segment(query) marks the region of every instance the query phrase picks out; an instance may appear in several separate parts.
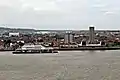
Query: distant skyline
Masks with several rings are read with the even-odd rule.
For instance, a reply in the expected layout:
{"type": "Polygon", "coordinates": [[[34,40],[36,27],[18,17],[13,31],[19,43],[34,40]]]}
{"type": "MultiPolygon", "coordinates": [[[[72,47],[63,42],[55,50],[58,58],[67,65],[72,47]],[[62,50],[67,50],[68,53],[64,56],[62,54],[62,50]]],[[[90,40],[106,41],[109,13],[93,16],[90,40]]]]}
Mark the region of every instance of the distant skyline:
{"type": "Polygon", "coordinates": [[[56,30],[88,30],[89,25],[95,25],[95,29],[104,30],[112,30],[112,29],[116,30],[120,30],[120,4],[119,6],[120,2],[119,0],[0,0],[1,1],[0,6],[0,24],[11,24],[7,26],[9,27],[16,28],[25,28],[38,29],[49,30],[47,29],[56,30]]]}

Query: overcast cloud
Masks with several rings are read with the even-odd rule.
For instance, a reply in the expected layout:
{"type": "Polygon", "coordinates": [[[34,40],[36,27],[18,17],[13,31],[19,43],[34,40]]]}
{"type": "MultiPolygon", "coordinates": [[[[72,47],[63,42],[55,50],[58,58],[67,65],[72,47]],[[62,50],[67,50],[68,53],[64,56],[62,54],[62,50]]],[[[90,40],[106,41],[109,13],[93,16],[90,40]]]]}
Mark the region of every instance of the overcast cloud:
{"type": "Polygon", "coordinates": [[[116,0],[0,0],[0,24],[6,24],[10,26],[8,27],[16,27],[14,28],[23,27],[27,27],[39,29],[80,29],[88,29],[88,26],[91,25],[95,25],[97,29],[120,29],[119,27],[120,25],[119,20],[120,22],[120,1],[116,0]]]}

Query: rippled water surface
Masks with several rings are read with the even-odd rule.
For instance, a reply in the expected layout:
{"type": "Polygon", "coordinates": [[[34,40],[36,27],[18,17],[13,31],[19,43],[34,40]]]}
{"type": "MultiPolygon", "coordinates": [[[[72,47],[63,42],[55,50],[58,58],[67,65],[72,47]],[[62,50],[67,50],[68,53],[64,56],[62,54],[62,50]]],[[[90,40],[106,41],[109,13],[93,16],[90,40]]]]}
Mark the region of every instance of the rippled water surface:
{"type": "Polygon", "coordinates": [[[0,80],[120,80],[120,52],[119,50],[117,51],[75,51],[61,52],[58,54],[45,54],[23,55],[13,55],[12,52],[0,52],[0,80]]]}

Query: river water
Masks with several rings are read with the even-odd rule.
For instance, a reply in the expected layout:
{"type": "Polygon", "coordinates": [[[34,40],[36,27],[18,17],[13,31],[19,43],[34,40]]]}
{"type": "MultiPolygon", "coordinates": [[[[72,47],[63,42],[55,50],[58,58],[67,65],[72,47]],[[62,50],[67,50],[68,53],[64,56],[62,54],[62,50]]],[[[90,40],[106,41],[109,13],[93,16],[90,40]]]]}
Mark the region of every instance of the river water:
{"type": "Polygon", "coordinates": [[[62,51],[58,54],[41,54],[27,55],[29,54],[23,55],[24,54],[18,55],[13,55],[12,52],[0,52],[0,80],[120,80],[120,51],[118,50],[114,51],[114,50],[112,51],[72,51],[62,52],[62,51]]]}

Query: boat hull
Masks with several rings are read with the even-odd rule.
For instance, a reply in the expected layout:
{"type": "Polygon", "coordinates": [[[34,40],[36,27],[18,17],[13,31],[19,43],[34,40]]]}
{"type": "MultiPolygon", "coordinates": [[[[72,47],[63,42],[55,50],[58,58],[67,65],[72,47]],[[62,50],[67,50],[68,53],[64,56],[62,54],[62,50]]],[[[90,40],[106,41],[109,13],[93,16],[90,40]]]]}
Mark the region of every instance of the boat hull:
{"type": "Polygon", "coordinates": [[[11,52],[14,54],[40,54],[40,52],[11,52]]]}
{"type": "Polygon", "coordinates": [[[45,51],[33,52],[15,52],[17,51],[11,53],[16,54],[35,54],[48,53],[58,53],[58,51],[48,51],[50,52],[45,51]]]}

